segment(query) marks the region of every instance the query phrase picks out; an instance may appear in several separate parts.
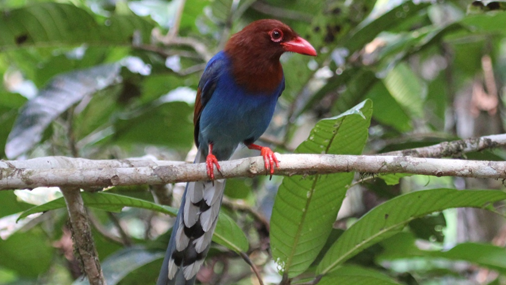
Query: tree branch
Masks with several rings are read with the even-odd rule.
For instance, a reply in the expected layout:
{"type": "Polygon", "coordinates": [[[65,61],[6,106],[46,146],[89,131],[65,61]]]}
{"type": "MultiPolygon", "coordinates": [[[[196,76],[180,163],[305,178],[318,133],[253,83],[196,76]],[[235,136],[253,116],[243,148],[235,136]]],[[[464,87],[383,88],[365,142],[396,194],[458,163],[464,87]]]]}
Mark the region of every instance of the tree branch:
{"type": "MultiPolygon", "coordinates": [[[[207,180],[206,167],[204,163],[196,164],[168,161],[115,160],[107,161],[99,161],[58,157],[47,157],[23,161],[0,161],[0,190],[33,188],[43,186],[78,187],[84,188],[93,187],[124,186],[144,184],[154,185],[178,182],[207,180]],[[56,161],[65,162],[59,165],[56,161]],[[41,161],[46,161],[41,166],[41,161]]],[[[325,174],[344,172],[363,172],[371,174],[388,173],[403,173],[440,176],[452,176],[484,178],[506,179],[506,162],[424,158],[388,156],[296,154],[278,155],[280,162],[275,174],[283,176],[325,174]]],[[[266,174],[262,157],[252,157],[243,159],[220,162],[221,171],[217,173],[217,179],[239,177],[251,177],[266,174]]]]}
{"type": "Polygon", "coordinates": [[[445,142],[431,146],[390,152],[380,154],[380,155],[397,156],[431,157],[452,157],[457,155],[461,155],[464,153],[476,151],[480,151],[506,145],[506,134],[499,134],[497,135],[493,135],[454,141],[449,142],[445,142]]]}
{"type": "Polygon", "coordinates": [[[62,192],[66,203],[69,216],[72,227],[72,238],[74,245],[74,250],[83,267],[84,273],[86,274],[91,285],[102,285],[106,284],[104,278],[102,270],[99,261],[98,256],[91,233],[91,229],[89,223],[88,218],[81,195],[78,188],[69,187],[61,187],[61,192],[62,192]]]}

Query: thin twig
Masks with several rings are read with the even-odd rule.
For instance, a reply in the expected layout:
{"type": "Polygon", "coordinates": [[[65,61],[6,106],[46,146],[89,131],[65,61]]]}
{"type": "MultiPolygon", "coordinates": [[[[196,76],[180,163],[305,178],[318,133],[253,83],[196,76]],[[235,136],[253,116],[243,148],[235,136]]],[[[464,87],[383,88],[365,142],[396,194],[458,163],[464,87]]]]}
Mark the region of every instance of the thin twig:
{"type": "Polygon", "coordinates": [[[119,220],[118,219],[113,213],[109,212],[107,212],[108,215],[110,219],[118,231],[123,242],[123,244],[124,244],[129,247],[132,246],[132,242],[130,238],[126,233],[122,227],[119,220]]]}
{"type": "Polygon", "coordinates": [[[169,50],[162,47],[152,45],[140,44],[142,45],[137,45],[133,46],[134,49],[146,51],[150,51],[156,53],[165,58],[167,58],[173,56],[179,56],[187,58],[196,59],[201,59],[200,55],[194,52],[183,50],[169,50]]]}
{"type": "Polygon", "coordinates": [[[74,249],[77,257],[83,266],[83,270],[87,277],[90,284],[93,285],[106,285],[105,281],[92,235],[86,211],[79,189],[80,188],[61,188],[66,204],[72,228],[72,237],[74,244],[74,249]]]}
{"type": "Polygon", "coordinates": [[[316,276],[313,280],[312,280],[308,282],[302,283],[297,283],[293,285],[315,285],[319,283],[323,276],[321,275],[316,276]]]}
{"type": "Polygon", "coordinates": [[[156,203],[162,205],[171,206],[172,202],[172,186],[170,185],[149,185],[149,188],[154,198],[156,203]]]}
{"type": "Polygon", "coordinates": [[[204,44],[196,39],[188,37],[182,37],[168,38],[163,35],[159,29],[154,28],[152,34],[156,41],[162,43],[166,46],[177,45],[181,45],[188,46],[194,49],[200,56],[203,60],[207,62],[211,59],[212,55],[204,44]]]}
{"type": "Polygon", "coordinates": [[[253,263],[247,254],[246,254],[242,252],[241,251],[240,255],[251,268],[258,279],[260,285],[263,285],[264,284],[262,279],[260,273],[257,268],[253,263]]]}
{"type": "Polygon", "coordinates": [[[235,211],[240,211],[251,214],[255,220],[259,221],[268,231],[270,227],[268,220],[259,212],[253,208],[248,205],[231,200],[225,197],[223,199],[222,205],[231,209],[235,211]]]}
{"type": "Polygon", "coordinates": [[[123,246],[125,245],[123,240],[119,237],[113,234],[106,229],[98,220],[92,213],[88,212],[89,220],[91,224],[103,237],[112,242],[119,244],[123,246]]]}
{"type": "Polygon", "coordinates": [[[291,152],[295,149],[288,147],[285,142],[277,139],[276,137],[266,135],[262,135],[259,139],[259,140],[269,144],[271,144],[291,152]]]}
{"type": "Polygon", "coordinates": [[[75,136],[73,128],[73,123],[74,111],[75,107],[73,106],[67,110],[67,114],[66,127],[69,146],[71,153],[72,157],[77,157],[79,156],[79,152],[77,148],[76,143],[75,136]]]}
{"type": "Polygon", "coordinates": [[[172,27],[167,35],[168,41],[178,36],[180,24],[182,17],[185,5],[186,0],[180,0],[179,6],[174,17],[174,23],[172,27]]]}
{"type": "Polygon", "coordinates": [[[430,146],[389,152],[380,154],[380,155],[397,156],[427,157],[437,158],[438,157],[451,157],[465,153],[477,151],[481,151],[487,149],[491,149],[502,146],[506,146],[506,134],[499,134],[497,135],[493,135],[454,141],[446,142],[430,146]]]}

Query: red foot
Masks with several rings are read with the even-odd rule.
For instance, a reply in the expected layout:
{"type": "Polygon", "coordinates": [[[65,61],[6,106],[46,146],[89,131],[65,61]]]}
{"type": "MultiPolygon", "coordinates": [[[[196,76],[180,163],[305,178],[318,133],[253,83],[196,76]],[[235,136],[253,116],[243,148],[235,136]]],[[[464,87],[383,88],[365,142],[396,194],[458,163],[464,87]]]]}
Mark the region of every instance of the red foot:
{"type": "Polygon", "coordinates": [[[255,144],[251,144],[247,146],[249,149],[253,149],[260,150],[262,156],[263,156],[264,160],[264,164],[266,171],[270,174],[271,178],[274,173],[275,168],[279,167],[277,158],[276,157],[274,153],[271,149],[267,147],[263,147],[255,144]]]}
{"type": "Polygon", "coordinates": [[[212,144],[209,144],[209,152],[206,158],[206,164],[207,174],[210,179],[213,180],[215,179],[214,172],[214,167],[215,165],[219,173],[220,169],[220,166],[217,159],[215,155],[212,154],[212,144]]]}

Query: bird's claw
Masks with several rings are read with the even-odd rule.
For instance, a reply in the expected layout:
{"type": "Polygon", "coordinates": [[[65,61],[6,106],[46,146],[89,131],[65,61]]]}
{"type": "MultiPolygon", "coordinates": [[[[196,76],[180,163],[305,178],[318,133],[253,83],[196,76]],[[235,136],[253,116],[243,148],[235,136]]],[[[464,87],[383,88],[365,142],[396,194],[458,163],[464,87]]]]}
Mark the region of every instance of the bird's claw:
{"type": "Polygon", "coordinates": [[[277,159],[275,154],[274,153],[270,148],[266,147],[262,147],[261,150],[261,155],[263,156],[265,169],[270,175],[270,179],[271,179],[274,172],[275,168],[279,167],[278,163],[278,159],[277,159]]]}
{"type": "Polygon", "coordinates": [[[220,171],[220,166],[217,159],[215,155],[209,153],[206,159],[206,164],[207,174],[210,179],[213,180],[215,179],[214,172],[214,167],[215,165],[219,173],[220,171]]]}

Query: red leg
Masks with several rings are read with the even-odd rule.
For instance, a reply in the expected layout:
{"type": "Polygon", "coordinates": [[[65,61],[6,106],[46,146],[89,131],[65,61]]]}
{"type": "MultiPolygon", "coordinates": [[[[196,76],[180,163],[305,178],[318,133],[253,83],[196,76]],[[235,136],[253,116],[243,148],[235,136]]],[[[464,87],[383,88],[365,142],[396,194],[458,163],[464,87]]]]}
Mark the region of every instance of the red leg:
{"type": "Polygon", "coordinates": [[[274,168],[279,167],[278,165],[278,161],[274,153],[271,149],[267,147],[263,147],[255,144],[250,144],[246,146],[250,149],[252,149],[259,150],[264,159],[265,170],[269,172],[271,177],[274,173],[274,168]]]}
{"type": "Polygon", "coordinates": [[[217,159],[215,155],[212,154],[212,152],[213,144],[209,143],[209,150],[208,154],[206,158],[206,162],[207,174],[210,179],[213,180],[215,179],[214,172],[214,166],[216,166],[217,170],[220,171],[220,166],[217,159]]]}

